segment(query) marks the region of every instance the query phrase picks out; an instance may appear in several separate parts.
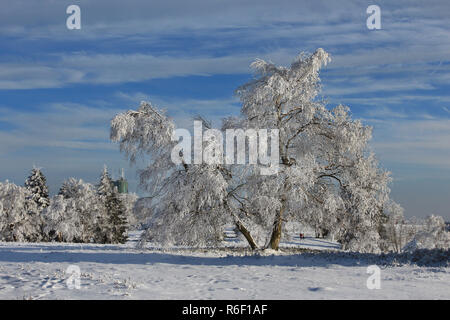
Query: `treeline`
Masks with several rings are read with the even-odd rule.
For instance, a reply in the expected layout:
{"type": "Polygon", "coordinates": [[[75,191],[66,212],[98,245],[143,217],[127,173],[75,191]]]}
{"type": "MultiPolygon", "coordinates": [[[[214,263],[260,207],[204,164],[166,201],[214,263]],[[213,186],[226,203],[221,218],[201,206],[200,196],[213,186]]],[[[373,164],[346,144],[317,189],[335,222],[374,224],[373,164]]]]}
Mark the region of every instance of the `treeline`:
{"type": "Polygon", "coordinates": [[[83,243],[126,243],[129,226],[135,222],[133,216],[133,208],[138,196],[134,194],[120,194],[114,186],[105,165],[98,184],[94,186],[80,179],[70,178],[64,181],[57,195],[50,198],[45,176],[40,168],[33,168],[23,187],[9,182],[0,183],[0,241],[39,242],[48,242],[53,241],[83,243]]]}

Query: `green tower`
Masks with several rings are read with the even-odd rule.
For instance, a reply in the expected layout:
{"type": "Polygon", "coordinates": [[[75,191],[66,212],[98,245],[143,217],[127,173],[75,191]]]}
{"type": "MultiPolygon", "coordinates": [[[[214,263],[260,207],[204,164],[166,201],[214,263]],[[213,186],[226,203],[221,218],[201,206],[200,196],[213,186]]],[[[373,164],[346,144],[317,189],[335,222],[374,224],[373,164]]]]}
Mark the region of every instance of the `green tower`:
{"type": "Polygon", "coordinates": [[[113,181],[114,187],[117,187],[118,192],[121,193],[128,193],[128,183],[126,179],[124,177],[124,172],[122,168],[122,175],[120,179],[113,181]]]}

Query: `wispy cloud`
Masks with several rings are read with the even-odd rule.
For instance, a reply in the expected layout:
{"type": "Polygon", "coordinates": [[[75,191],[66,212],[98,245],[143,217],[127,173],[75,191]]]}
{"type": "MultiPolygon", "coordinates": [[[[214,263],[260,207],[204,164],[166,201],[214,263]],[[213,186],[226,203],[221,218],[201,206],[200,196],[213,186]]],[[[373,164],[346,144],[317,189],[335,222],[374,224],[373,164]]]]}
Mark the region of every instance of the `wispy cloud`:
{"type": "Polygon", "coordinates": [[[374,128],[372,145],[379,159],[388,164],[402,165],[412,164],[421,166],[423,172],[418,172],[412,177],[407,178],[415,180],[418,176],[425,177],[429,174],[430,170],[439,169],[445,170],[450,173],[450,119],[446,118],[438,118],[425,115],[420,119],[413,119],[405,113],[397,112],[386,109],[379,111],[370,111],[367,113],[374,117],[368,117],[363,119],[365,123],[371,124],[374,128]]]}
{"type": "Polygon", "coordinates": [[[64,55],[56,60],[39,66],[26,62],[20,65],[16,64],[0,63],[0,72],[3,72],[0,81],[0,89],[21,89],[56,88],[72,84],[112,84],[134,82],[156,79],[193,75],[207,76],[217,74],[236,74],[249,72],[248,66],[254,58],[249,55],[210,57],[157,56],[142,54],[125,54],[121,55],[109,54],[88,55],[84,54],[76,54],[74,55],[64,55]]]}
{"type": "Polygon", "coordinates": [[[56,147],[72,149],[111,150],[116,147],[108,142],[109,136],[108,125],[109,121],[118,110],[112,110],[86,106],[73,103],[57,103],[33,112],[26,112],[11,108],[0,108],[0,121],[6,124],[9,124],[11,129],[7,130],[0,130],[0,154],[5,154],[25,148],[48,147],[56,147]]]}
{"type": "Polygon", "coordinates": [[[439,74],[430,75],[429,63],[447,61],[450,48],[450,27],[442,19],[447,18],[442,13],[449,4],[444,1],[433,1],[418,10],[413,2],[382,3],[383,31],[371,32],[365,28],[366,3],[361,1],[346,1],[344,5],[321,1],[313,4],[299,1],[260,1],[219,3],[199,0],[143,3],[139,1],[127,2],[125,15],[123,1],[79,1],[83,14],[83,28],[76,32],[68,31],[63,23],[67,3],[47,0],[34,4],[24,1],[16,1],[0,13],[0,30],[10,39],[46,39],[57,43],[56,47],[69,49],[44,53],[45,59],[22,58],[18,62],[11,56],[8,61],[0,61],[0,89],[22,89],[59,87],[74,84],[107,84],[142,81],[150,79],[192,75],[204,75],[249,73],[248,65],[256,57],[269,59],[279,64],[288,64],[299,50],[314,50],[321,46],[332,53],[333,61],[328,68],[327,92],[334,95],[349,95],[359,91],[372,92],[407,90],[430,90],[435,88],[434,81],[448,81],[448,65],[438,66],[439,74]],[[404,77],[420,64],[422,69],[413,79],[404,77]],[[332,81],[333,75],[352,84],[342,87],[332,81]],[[384,73],[385,79],[374,79],[384,73]]]}

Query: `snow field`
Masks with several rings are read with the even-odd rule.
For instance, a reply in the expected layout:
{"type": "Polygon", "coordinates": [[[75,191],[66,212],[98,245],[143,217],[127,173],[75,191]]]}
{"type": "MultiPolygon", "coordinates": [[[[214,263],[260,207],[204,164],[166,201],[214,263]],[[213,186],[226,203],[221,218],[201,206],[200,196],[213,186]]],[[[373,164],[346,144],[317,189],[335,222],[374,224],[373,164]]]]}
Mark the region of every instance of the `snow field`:
{"type": "Polygon", "coordinates": [[[369,290],[365,284],[369,275],[366,268],[375,262],[369,259],[347,256],[336,251],[318,253],[290,254],[289,242],[279,253],[268,252],[249,255],[236,249],[210,250],[194,250],[180,249],[160,250],[156,248],[137,250],[132,241],[124,245],[115,245],[36,243],[0,243],[0,299],[450,299],[450,269],[448,265],[434,266],[420,266],[413,264],[385,265],[379,260],[381,289],[369,290]],[[71,275],[66,272],[71,264],[80,268],[79,288],[69,289],[71,275]]]}

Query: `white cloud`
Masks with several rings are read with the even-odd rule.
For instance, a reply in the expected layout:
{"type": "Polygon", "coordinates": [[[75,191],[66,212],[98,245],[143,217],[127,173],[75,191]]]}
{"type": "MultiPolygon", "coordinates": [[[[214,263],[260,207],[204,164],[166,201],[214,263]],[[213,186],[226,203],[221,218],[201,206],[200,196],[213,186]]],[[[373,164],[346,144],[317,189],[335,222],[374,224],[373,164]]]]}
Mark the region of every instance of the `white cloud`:
{"type": "Polygon", "coordinates": [[[66,3],[47,0],[31,4],[27,1],[14,1],[0,13],[0,32],[10,37],[59,41],[75,48],[82,40],[97,47],[89,52],[52,54],[44,60],[30,61],[21,58],[19,63],[11,58],[0,63],[0,89],[18,89],[59,87],[75,83],[111,84],[177,76],[249,73],[248,65],[256,57],[268,59],[280,64],[288,64],[299,50],[314,50],[320,46],[331,52],[333,60],[326,70],[328,74],[352,83],[343,87],[329,79],[326,86],[327,94],[346,95],[362,92],[374,92],[423,89],[428,90],[435,88],[435,83],[448,84],[449,65],[439,65],[438,74],[429,71],[429,62],[448,61],[449,44],[450,30],[443,13],[450,3],[443,1],[432,1],[425,7],[409,2],[382,3],[383,29],[378,32],[369,32],[365,26],[365,4],[357,1],[347,1],[339,4],[322,1],[311,3],[299,1],[276,1],[223,2],[199,0],[185,1],[153,1],[144,3],[139,1],[80,1],[84,20],[82,30],[75,32],[66,30],[63,21],[66,3]],[[99,54],[111,51],[111,43],[115,43],[114,50],[136,46],[141,49],[121,54],[99,54]],[[173,37],[197,40],[195,48],[186,43],[169,40],[173,37]],[[391,79],[381,81],[374,79],[372,75],[383,75],[391,79]],[[153,46],[162,51],[151,52],[153,46]],[[150,51],[142,52],[147,46],[150,51]]]}
{"type": "Polygon", "coordinates": [[[448,171],[450,168],[450,119],[426,118],[415,120],[399,118],[385,119],[386,120],[365,118],[364,122],[374,126],[372,145],[379,159],[386,163],[400,165],[406,165],[411,164],[420,166],[424,169],[412,178],[417,178],[417,175],[425,176],[432,170],[440,168],[448,171]]]}
{"type": "Polygon", "coordinates": [[[124,55],[112,54],[99,54],[93,55],[78,54],[74,55],[63,55],[59,61],[53,61],[46,64],[38,65],[27,63],[21,65],[4,63],[0,65],[0,72],[4,72],[0,81],[0,89],[23,89],[60,87],[75,83],[108,84],[143,81],[151,79],[193,75],[201,75],[205,76],[217,74],[230,74],[245,73],[249,71],[248,65],[255,59],[249,55],[228,56],[220,57],[183,57],[157,56],[141,54],[128,54],[124,55]]]}
{"type": "Polygon", "coordinates": [[[109,130],[108,125],[110,120],[118,110],[113,110],[87,106],[71,103],[65,103],[63,104],[53,104],[42,110],[32,112],[19,110],[10,108],[0,108],[0,121],[11,125],[13,129],[0,131],[0,154],[7,154],[11,152],[27,148],[44,147],[58,147],[72,149],[99,150],[112,150],[118,147],[109,142],[109,130]]]}
{"type": "MultiPolygon", "coordinates": [[[[232,97],[224,99],[185,99],[151,96],[140,92],[130,93],[116,92],[115,97],[125,103],[123,108],[102,107],[97,104],[85,105],[67,102],[41,106],[36,110],[23,110],[7,107],[0,107],[0,122],[7,124],[10,129],[0,130],[0,155],[5,155],[28,148],[38,148],[43,147],[82,150],[109,151],[118,150],[118,145],[109,142],[109,127],[110,121],[117,113],[125,111],[129,108],[137,108],[142,100],[149,101],[161,108],[165,108],[178,125],[187,127],[192,125],[192,117],[199,114],[203,115],[207,118],[216,121],[223,115],[239,111],[237,104],[237,99],[232,97]]],[[[102,104],[108,104],[108,102],[101,101],[102,104]]]]}

